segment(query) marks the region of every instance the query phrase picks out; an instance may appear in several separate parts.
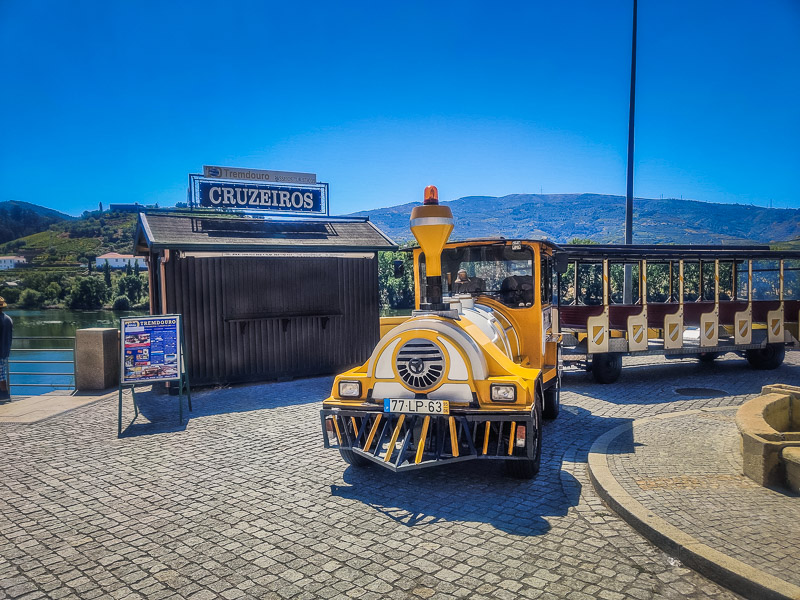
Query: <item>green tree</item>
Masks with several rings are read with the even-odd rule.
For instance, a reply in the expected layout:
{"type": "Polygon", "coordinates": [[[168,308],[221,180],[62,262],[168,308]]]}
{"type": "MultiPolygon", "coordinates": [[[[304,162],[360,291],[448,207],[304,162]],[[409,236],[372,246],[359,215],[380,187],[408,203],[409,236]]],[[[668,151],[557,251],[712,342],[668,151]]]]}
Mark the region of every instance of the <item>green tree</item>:
{"type": "Polygon", "coordinates": [[[28,270],[22,278],[22,284],[25,288],[35,290],[41,292],[44,290],[48,282],[47,277],[43,271],[39,270],[28,270]]]}
{"type": "Polygon", "coordinates": [[[12,287],[5,287],[0,290],[0,296],[2,296],[8,304],[16,304],[19,300],[21,293],[19,288],[12,287]]]}
{"type": "Polygon", "coordinates": [[[62,290],[61,286],[55,281],[51,281],[45,289],[44,294],[44,299],[48,302],[53,303],[58,301],[61,294],[62,290]]]}
{"type": "Polygon", "coordinates": [[[24,308],[31,309],[41,307],[43,295],[38,291],[31,289],[25,289],[20,296],[20,303],[24,308]]]}
{"type": "Polygon", "coordinates": [[[134,265],[134,275],[137,277],[141,276],[140,275],[140,268],[139,261],[140,260],[136,259],[134,265]]]}
{"type": "Polygon", "coordinates": [[[111,290],[112,286],[111,269],[108,260],[105,260],[103,268],[104,283],[109,290],[111,290]]]}
{"type": "Polygon", "coordinates": [[[125,269],[125,275],[128,276],[132,275],[133,274],[132,269],[130,262],[127,262],[125,269]]]}
{"type": "Polygon", "coordinates": [[[141,297],[142,291],[142,278],[131,274],[122,276],[118,281],[118,294],[127,296],[132,303],[138,303],[141,297]]]}
{"type": "Polygon", "coordinates": [[[105,299],[107,290],[102,279],[95,276],[77,277],[72,286],[68,302],[69,307],[73,309],[96,309],[101,308],[105,299]]]}
{"type": "Polygon", "coordinates": [[[412,253],[401,251],[394,252],[388,251],[378,253],[379,296],[382,309],[402,309],[413,308],[414,304],[413,269],[412,253]],[[404,270],[402,276],[394,277],[394,261],[402,261],[404,270]]]}

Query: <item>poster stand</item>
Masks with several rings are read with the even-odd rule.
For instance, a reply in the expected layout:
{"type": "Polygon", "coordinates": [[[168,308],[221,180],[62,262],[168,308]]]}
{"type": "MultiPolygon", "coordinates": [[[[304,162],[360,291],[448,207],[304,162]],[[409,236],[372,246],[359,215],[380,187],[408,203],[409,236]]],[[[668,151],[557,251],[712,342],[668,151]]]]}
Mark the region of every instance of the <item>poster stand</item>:
{"type": "MultiPolygon", "coordinates": [[[[139,414],[139,408],[135,393],[135,386],[149,385],[155,382],[169,382],[178,381],[179,424],[183,424],[183,397],[185,392],[187,399],[189,411],[192,412],[191,392],[188,371],[185,366],[188,359],[181,315],[160,315],[156,316],[121,318],[120,323],[121,365],[118,395],[118,437],[122,436],[123,389],[130,389],[134,408],[134,422],[139,414]],[[138,381],[126,371],[126,349],[130,351],[130,347],[126,347],[126,325],[143,323],[147,325],[152,322],[158,323],[174,321],[177,335],[177,356],[175,361],[177,368],[177,373],[173,376],[165,376],[143,377],[138,381]]],[[[148,347],[148,362],[153,358],[148,347]]]]}

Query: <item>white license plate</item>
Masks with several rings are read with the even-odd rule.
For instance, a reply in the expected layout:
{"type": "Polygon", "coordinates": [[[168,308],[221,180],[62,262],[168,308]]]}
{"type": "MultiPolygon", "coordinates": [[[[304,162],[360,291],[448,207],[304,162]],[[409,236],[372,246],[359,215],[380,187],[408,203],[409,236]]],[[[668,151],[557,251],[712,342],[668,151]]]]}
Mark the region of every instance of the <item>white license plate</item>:
{"type": "Polygon", "coordinates": [[[420,414],[449,414],[449,402],[441,400],[415,399],[390,399],[388,398],[384,400],[384,412],[397,413],[420,414]]]}

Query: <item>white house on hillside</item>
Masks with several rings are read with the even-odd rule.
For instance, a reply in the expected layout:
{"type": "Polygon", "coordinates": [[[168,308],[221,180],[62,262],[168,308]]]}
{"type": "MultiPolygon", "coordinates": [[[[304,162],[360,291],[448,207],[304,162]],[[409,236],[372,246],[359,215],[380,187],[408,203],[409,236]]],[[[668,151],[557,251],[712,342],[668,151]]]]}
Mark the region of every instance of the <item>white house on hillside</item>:
{"type": "Polygon", "coordinates": [[[12,269],[27,262],[25,257],[19,256],[0,256],[0,270],[12,269]]]}
{"type": "Polygon", "coordinates": [[[140,269],[145,270],[147,269],[145,258],[137,257],[131,255],[112,252],[101,255],[96,258],[96,267],[98,270],[104,268],[105,262],[109,263],[110,268],[124,268],[130,264],[132,268],[138,262],[140,269]]]}

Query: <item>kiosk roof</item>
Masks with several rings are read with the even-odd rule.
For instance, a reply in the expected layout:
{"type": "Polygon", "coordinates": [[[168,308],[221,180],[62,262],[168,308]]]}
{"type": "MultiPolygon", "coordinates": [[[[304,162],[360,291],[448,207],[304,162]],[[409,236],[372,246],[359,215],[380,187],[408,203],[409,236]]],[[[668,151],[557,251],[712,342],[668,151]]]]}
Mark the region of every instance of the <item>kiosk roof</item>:
{"type": "Polygon", "coordinates": [[[183,213],[144,212],[139,214],[136,235],[136,253],[166,249],[217,251],[264,251],[268,250],[321,251],[372,251],[397,249],[397,245],[365,217],[339,218],[289,219],[281,220],[238,214],[223,215],[218,213],[189,212],[183,213]]]}

